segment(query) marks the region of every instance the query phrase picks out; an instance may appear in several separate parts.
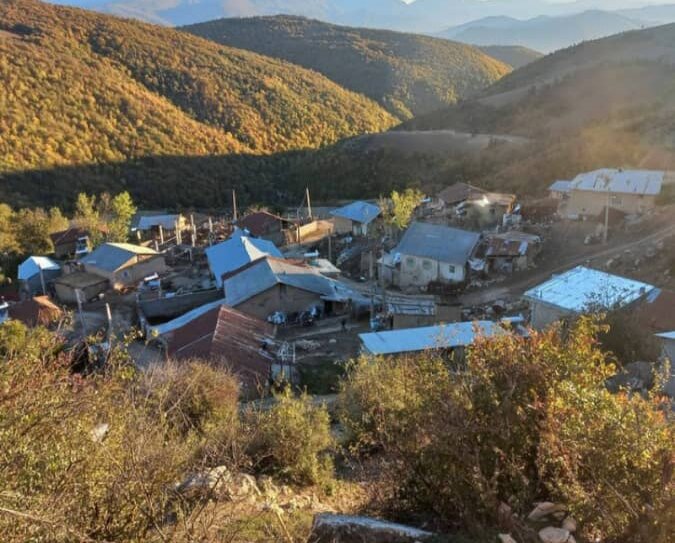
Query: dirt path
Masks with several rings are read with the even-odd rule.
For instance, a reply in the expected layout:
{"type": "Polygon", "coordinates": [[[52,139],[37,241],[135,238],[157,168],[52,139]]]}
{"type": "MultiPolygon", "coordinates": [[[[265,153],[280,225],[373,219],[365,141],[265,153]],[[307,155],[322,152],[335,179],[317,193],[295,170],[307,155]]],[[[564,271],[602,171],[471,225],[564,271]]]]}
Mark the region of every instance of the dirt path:
{"type": "Polygon", "coordinates": [[[463,294],[460,298],[463,305],[468,306],[487,304],[492,301],[520,295],[525,291],[534,286],[549,279],[553,274],[562,272],[579,265],[595,260],[608,260],[621,254],[628,250],[631,250],[662,241],[675,234],[675,223],[635,240],[609,247],[599,246],[597,250],[585,253],[564,260],[554,266],[544,266],[523,277],[514,277],[514,280],[476,291],[463,294]]]}

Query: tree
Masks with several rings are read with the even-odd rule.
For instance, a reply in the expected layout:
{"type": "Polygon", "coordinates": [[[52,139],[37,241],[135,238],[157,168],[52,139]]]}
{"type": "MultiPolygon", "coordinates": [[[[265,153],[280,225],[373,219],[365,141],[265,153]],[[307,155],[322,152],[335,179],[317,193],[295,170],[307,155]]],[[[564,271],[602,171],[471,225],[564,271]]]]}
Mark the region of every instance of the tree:
{"type": "Polygon", "coordinates": [[[132,219],[137,210],[129,193],[123,192],[113,198],[110,204],[110,218],[108,222],[108,240],[116,242],[127,242],[132,219]]]}
{"type": "Polygon", "coordinates": [[[49,236],[51,232],[51,224],[50,215],[41,208],[34,209],[21,209],[16,215],[17,238],[23,252],[27,254],[32,254],[43,255],[53,252],[53,245],[49,236]]]}
{"type": "Polygon", "coordinates": [[[390,207],[390,211],[388,218],[390,224],[401,230],[405,230],[411,222],[415,210],[425,197],[418,189],[408,188],[403,192],[393,191],[390,198],[391,202],[390,207]]]}
{"type": "Polygon", "coordinates": [[[14,254],[20,252],[20,245],[16,236],[17,232],[16,225],[16,214],[12,208],[6,204],[0,202],[0,253],[7,254],[14,254]]]}

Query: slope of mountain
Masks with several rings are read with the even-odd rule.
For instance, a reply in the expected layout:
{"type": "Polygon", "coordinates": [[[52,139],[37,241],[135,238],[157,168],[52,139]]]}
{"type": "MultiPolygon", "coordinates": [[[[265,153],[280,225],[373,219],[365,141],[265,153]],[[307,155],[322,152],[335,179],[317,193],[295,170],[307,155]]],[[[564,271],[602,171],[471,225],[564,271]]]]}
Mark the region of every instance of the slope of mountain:
{"type": "Polygon", "coordinates": [[[472,95],[509,72],[510,68],[475,48],[439,39],[419,35],[339,26],[299,17],[278,16],[272,17],[222,19],[182,28],[187,31],[222,44],[250,50],[266,55],[278,57],[321,73],[344,87],[363,94],[377,101],[389,111],[403,119],[435,110],[472,95]]]}
{"type": "Polygon", "coordinates": [[[520,68],[544,56],[542,53],[522,46],[480,46],[479,48],[488,55],[515,69],[520,68]]]}
{"type": "Polygon", "coordinates": [[[564,178],[576,172],[603,166],[673,168],[675,146],[675,24],[622,34],[579,45],[542,58],[510,74],[485,91],[481,97],[414,120],[401,126],[401,130],[430,130],[451,129],[492,134],[510,134],[530,138],[533,142],[523,155],[494,152],[490,158],[483,157],[483,164],[488,170],[486,178],[524,188],[541,187],[557,178],[564,178]]]}
{"type": "Polygon", "coordinates": [[[0,7],[0,172],[77,163],[108,163],[146,155],[198,155],[237,152],[270,152],[326,145],[348,136],[385,129],[394,125],[394,118],[369,99],[345,90],[317,73],[253,53],[225,47],[182,32],[69,8],[60,8],[32,0],[3,0],[0,7]]]}
{"type": "Polygon", "coordinates": [[[544,52],[551,52],[574,44],[640,28],[643,24],[617,13],[598,11],[588,11],[578,14],[556,17],[539,17],[522,21],[503,17],[482,19],[443,31],[439,36],[458,41],[478,45],[520,45],[544,52]]]}

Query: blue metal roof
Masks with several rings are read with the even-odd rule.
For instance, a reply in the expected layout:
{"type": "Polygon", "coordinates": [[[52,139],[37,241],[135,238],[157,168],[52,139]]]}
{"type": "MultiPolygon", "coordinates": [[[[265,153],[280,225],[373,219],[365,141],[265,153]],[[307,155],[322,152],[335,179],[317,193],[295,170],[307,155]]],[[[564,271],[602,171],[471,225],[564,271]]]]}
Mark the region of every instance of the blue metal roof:
{"type": "Polygon", "coordinates": [[[475,322],[462,322],[428,327],[360,334],[361,341],[366,352],[373,355],[387,355],[411,353],[437,349],[449,349],[471,345],[477,337],[493,337],[509,333],[497,323],[489,321],[477,321],[475,322]]]}
{"type": "Polygon", "coordinates": [[[675,342],[675,331],[670,332],[660,334],[656,334],[656,336],[661,338],[669,340],[674,340],[675,342]]]}
{"type": "Polygon", "coordinates": [[[572,183],[571,181],[561,180],[557,180],[549,187],[548,191],[558,192],[562,192],[566,193],[570,192],[572,183]]]}
{"type": "Polygon", "coordinates": [[[206,254],[209,266],[216,279],[216,283],[219,288],[223,285],[222,277],[226,274],[230,273],[258,259],[268,256],[283,258],[283,256],[275,244],[269,241],[246,236],[239,232],[226,241],[206,249],[206,254]]]}
{"type": "Polygon", "coordinates": [[[60,270],[60,265],[50,258],[42,256],[31,256],[19,265],[18,270],[18,280],[27,280],[40,273],[40,270],[44,271],[53,270],[51,271],[60,270]]]}
{"type": "Polygon", "coordinates": [[[526,292],[524,296],[530,300],[545,303],[562,309],[579,313],[588,309],[592,306],[598,306],[605,309],[625,306],[649,294],[655,287],[648,284],[585,267],[579,266],[560,275],[526,292]]]}
{"type": "Polygon", "coordinates": [[[471,256],[481,237],[479,233],[464,230],[435,224],[415,222],[409,227],[398,246],[394,249],[394,253],[430,259],[451,264],[464,265],[471,256]]]}
{"type": "Polygon", "coordinates": [[[380,215],[381,211],[377,205],[362,201],[355,201],[355,202],[329,212],[334,216],[346,219],[363,224],[368,224],[374,220],[380,215]]]}

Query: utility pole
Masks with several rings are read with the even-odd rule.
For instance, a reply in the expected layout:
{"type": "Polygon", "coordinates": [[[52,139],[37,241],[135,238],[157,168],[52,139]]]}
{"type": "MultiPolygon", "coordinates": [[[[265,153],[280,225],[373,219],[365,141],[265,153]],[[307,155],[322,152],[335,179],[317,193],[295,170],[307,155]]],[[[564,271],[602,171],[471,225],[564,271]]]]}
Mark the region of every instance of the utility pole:
{"type": "Polygon", "coordinates": [[[164,230],[162,224],[159,224],[158,227],[160,243],[162,245],[164,245],[164,230]]]}
{"type": "Polygon", "coordinates": [[[75,289],[75,294],[78,308],[78,312],[80,319],[83,331],[83,336],[87,337],[86,324],[83,313],[83,308],[82,306],[83,302],[82,300],[83,296],[83,292],[79,289],[75,289]]]}
{"type": "Polygon", "coordinates": [[[306,197],[308,212],[308,214],[310,222],[312,221],[312,212],[310,195],[309,188],[306,188],[306,197]]]}
{"type": "Polygon", "coordinates": [[[328,260],[332,262],[332,234],[329,233],[328,240],[328,260]]]}
{"type": "Polygon", "coordinates": [[[38,264],[39,271],[42,289],[43,295],[46,296],[47,294],[46,284],[45,282],[44,273],[42,267],[38,264]]]}
{"type": "Polygon", "coordinates": [[[610,183],[608,179],[606,185],[607,193],[607,197],[605,211],[605,222],[603,238],[603,243],[606,245],[608,241],[609,216],[610,196],[610,183]]]}
{"type": "Polygon", "coordinates": [[[233,213],[233,221],[236,222],[238,221],[238,212],[237,205],[236,192],[233,188],[232,193],[233,213]]]}

